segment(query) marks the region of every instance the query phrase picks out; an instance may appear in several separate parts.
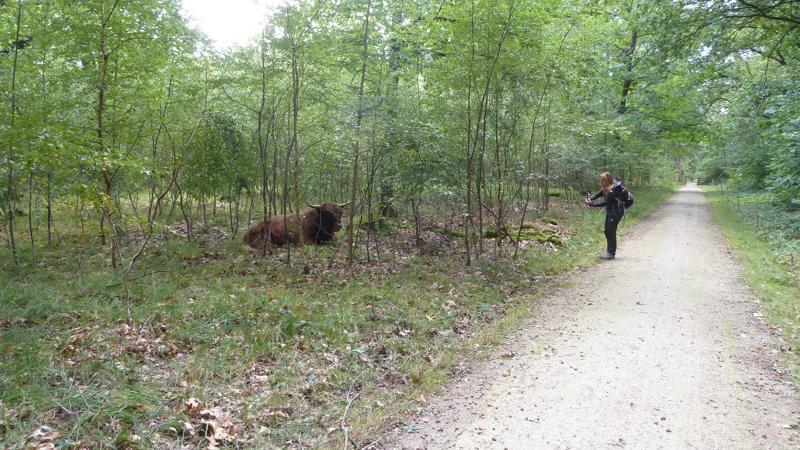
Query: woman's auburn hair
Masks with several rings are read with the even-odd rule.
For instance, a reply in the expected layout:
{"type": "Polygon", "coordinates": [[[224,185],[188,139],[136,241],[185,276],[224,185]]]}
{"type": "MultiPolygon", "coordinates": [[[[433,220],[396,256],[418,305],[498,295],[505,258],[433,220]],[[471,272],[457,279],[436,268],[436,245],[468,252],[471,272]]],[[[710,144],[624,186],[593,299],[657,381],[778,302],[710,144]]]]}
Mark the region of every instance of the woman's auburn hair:
{"type": "Polygon", "coordinates": [[[609,192],[614,182],[613,175],[609,172],[603,172],[599,177],[601,188],[604,192],[609,192]]]}

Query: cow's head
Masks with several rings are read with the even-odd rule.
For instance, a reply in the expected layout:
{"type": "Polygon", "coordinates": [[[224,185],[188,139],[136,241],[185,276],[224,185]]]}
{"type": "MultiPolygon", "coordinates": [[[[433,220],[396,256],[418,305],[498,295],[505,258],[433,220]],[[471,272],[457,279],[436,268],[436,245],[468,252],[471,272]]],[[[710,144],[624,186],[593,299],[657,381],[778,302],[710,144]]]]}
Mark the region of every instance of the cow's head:
{"type": "Polygon", "coordinates": [[[332,236],[333,234],[341,229],[341,217],[344,209],[349,203],[327,203],[319,205],[308,205],[319,213],[319,222],[321,230],[332,236]]]}

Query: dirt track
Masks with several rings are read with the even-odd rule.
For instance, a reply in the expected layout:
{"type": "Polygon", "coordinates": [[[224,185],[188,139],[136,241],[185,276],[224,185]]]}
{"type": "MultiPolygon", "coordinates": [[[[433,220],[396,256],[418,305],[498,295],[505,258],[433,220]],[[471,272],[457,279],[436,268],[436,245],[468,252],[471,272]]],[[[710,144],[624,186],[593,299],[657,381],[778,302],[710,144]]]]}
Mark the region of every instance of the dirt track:
{"type": "Polygon", "coordinates": [[[378,444],[382,448],[474,449],[589,448],[798,448],[800,434],[796,428],[800,411],[798,395],[777,356],[779,340],[762,319],[758,303],[740,279],[740,268],[725,247],[703,193],[689,185],[621,240],[618,259],[576,274],[568,287],[542,299],[534,317],[496,353],[497,359],[476,364],[466,376],[452,384],[378,444]]]}

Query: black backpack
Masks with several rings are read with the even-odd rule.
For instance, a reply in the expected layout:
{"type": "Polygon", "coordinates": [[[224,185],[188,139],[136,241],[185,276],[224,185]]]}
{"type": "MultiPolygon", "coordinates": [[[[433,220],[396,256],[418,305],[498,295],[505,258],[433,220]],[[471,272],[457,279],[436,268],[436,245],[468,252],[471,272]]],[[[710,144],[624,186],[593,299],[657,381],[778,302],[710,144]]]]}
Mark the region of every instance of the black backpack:
{"type": "Polygon", "coordinates": [[[622,203],[624,208],[627,209],[631,207],[634,203],[635,199],[632,193],[623,185],[622,187],[621,185],[622,193],[622,198],[625,200],[621,200],[622,203]]]}

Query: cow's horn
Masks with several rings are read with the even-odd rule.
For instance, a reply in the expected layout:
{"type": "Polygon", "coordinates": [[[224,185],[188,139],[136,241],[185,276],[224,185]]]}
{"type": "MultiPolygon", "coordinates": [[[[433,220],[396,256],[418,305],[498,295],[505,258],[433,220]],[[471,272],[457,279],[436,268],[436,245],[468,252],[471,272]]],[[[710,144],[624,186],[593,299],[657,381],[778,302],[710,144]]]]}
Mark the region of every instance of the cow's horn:
{"type": "Polygon", "coordinates": [[[350,204],[352,202],[348,202],[344,203],[339,203],[339,206],[343,208],[350,204]]]}
{"type": "Polygon", "coordinates": [[[314,205],[309,203],[308,206],[314,209],[320,209],[321,207],[321,205],[314,205]]]}

